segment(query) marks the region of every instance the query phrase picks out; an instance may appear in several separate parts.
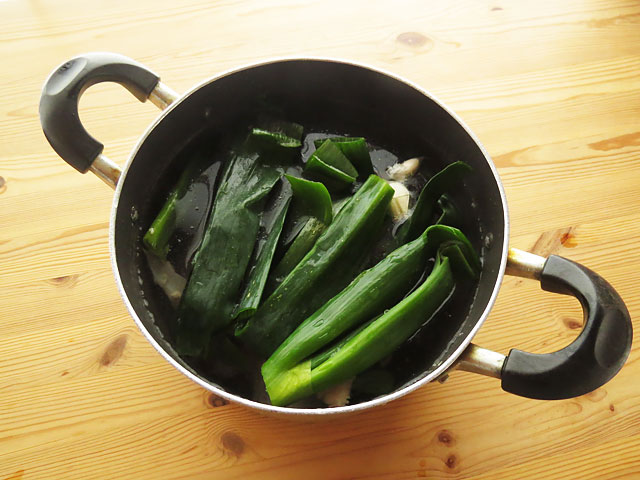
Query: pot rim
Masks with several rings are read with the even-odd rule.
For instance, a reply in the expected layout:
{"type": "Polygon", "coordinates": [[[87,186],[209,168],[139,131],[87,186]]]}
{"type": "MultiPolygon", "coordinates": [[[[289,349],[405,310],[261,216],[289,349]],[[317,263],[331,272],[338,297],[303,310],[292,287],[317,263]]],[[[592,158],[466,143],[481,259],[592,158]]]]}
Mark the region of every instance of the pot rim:
{"type": "Polygon", "coordinates": [[[299,417],[308,416],[316,417],[341,415],[371,409],[402,397],[441,376],[449,369],[465,350],[488,316],[496,300],[505,272],[508,254],[509,232],[509,218],[505,192],[496,168],[484,146],[461,118],[442,101],[415,83],[389,71],[360,62],[337,58],[317,56],[283,56],[274,57],[228,69],[193,86],[159,114],[140,136],[124,166],[113,197],[109,229],[109,246],[111,263],[118,290],[131,316],[139,329],[150,343],[171,365],[188,378],[207,390],[231,402],[243,405],[264,413],[299,417]],[[142,322],[130,302],[121,279],[117,264],[115,245],[115,225],[120,196],[130,167],[147,137],[162,120],[175,108],[197,90],[224,77],[249,69],[275,63],[306,60],[344,64],[369,70],[387,76],[416,90],[434,102],[455,120],[476,144],[484,156],[493,174],[500,193],[504,222],[504,231],[501,258],[497,277],[490,297],[481,316],[458,348],[428,375],[398,390],[365,402],[340,407],[308,408],[279,407],[258,402],[227,392],[183,366],[163,349],[142,322]]]}

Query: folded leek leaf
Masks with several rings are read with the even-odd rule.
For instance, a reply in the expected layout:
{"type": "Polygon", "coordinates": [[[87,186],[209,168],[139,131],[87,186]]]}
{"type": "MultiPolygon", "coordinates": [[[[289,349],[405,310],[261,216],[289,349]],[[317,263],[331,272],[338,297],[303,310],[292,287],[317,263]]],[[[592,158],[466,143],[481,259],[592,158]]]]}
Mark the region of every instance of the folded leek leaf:
{"type": "Polygon", "coordinates": [[[321,145],[310,157],[307,161],[305,167],[305,174],[324,183],[328,187],[334,190],[342,190],[354,183],[358,175],[358,172],[349,160],[334,143],[329,140],[325,140],[321,145]]]}
{"type": "Polygon", "coordinates": [[[268,143],[287,148],[299,148],[302,144],[301,139],[303,131],[303,127],[298,124],[290,122],[275,121],[271,121],[260,127],[252,128],[252,134],[254,137],[268,143]]]}
{"type": "Polygon", "coordinates": [[[281,260],[273,270],[269,281],[271,290],[274,290],[299,263],[312,248],[317,240],[328,226],[315,218],[309,218],[304,226],[286,251],[281,260]]]}
{"type": "Polygon", "coordinates": [[[450,226],[455,227],[460,227],[462,223],[462,217],[461,213],[448,194],[443,194],[438,200],[438,205],[442,212],[437,222],[436,223],[450,226]]]}
{"type": "Polygon", "coordinates": [[[373,267],[363,272],[345,288],[304,321],[279,347],[264,365],[262,371],[266,382],[271,372],[286,369],[307,358],[337,338],[343,333],[376,316],[399,301],[419,279],[425,268],[429,255],[427,247],[427,234],[397,249],[373,267]]]}
{"type": "Polygon", "coordinates": [[[176,216],[176,205],[179,199],[185,194],[189,187],[189,185],[197,171],[202,157],[198,156],[189,162],[180,175],[178,180],[169,195],[158,214],[145,234],[143,238],[143,243],[148,251],[160,258],[165,259],[169,251],[169,241],[175,230],[176,216]]]}
{"type": "Polygon", "coordinates": [[[179,306],[178,315],[179,334],[184,335],[190,330],[196,335],[189,335],[190,341],[184,342],[177,338],[178,352],[187,355],[199,355],[206,348],[210,335],[228,325],[235,316],[236,303],[258,232],[263,200],[281,176],[277,170],[269,168],[257,175],[255,170],[260,170],[258,153],[239,153],[229,161],[214,201],[213,209],[209,219],[201,245],[193,258],[193,268],[179,306]]]}
{"type": "Polygon", "coordinates": [[[451,190],[455,185],[461,183],[462,178],[473,169],[466,163],[461,161],[457,161],[449,165],[433,176],[429,180],[422,190],[414,207],[410,217],[399,229],[397,237],[401,244],[411,241],[418,237],[431,223],[438,199],[444,194],[451,190]]]}
{"type": "Polygon", "coordinates": [[[355,376],[378,362],[390,354],[417,331],[425,322],[430,320],[453,292],[455,282],[448,257],[438,255],[433,269],[423,284],[399,303],[382,315],[351,339],[338,351],[327,360],[310,371],[310,378],[313,391],[321,391],[336,383],[355,376]]]}
{"type": "Polygon", "coordinates": [[[291,186],[294,197],[294,207],[296,210],[312,217],[316,217],[318,220],[326,225],[330,224],[333,216],[332,211],[332,202],[331,197],[325,186],[320,183],[307,180],[289,175],[285,175],[291,186]]]}
{"type": "Polygon", "coordinates": [[[432,317],[453,292],[457,279],[462,281],[478,276],[480,262],[475,252],[462,232],[454,228],[439,225],[430,227],[416,240],[399,248],[378,264],[360,275],[345,289],[304,322],[298,328],[265,363],[262,368],[263,378],[273,405],[284,405],[353,377],[370,367],[388,355],[421,327],[427,318],[432,317]],[[437,249],[435,265],[428,277],[418,288],[387,311],[381,303],[374,307],[369,304],[377,298],[370,292],[375,291],[378,296],[385,294],[379,290],[383,285],[387,288],[393,287],[386,276],[402,270],[403,259],[413,250],[427,256],[437,249]],[[353,332],[325,350],[320,350],[346,331],[372,317],[372,320],[356,328],[353,332]]]}
{"type": "Polygon", "coordinates": [[[338,146],[339,145],[330,140],[325,140],[315,151],[310,158],[316,157],[326,164],[340,170],[351,177],[358,177],[358,172],[354,166],[338,146]]]}
{"type": "Polygon", "coordinates": [[[308,176],[321,182],[331,189],[338,191],[348,188],[351,184],[355,182],[356,178],[347,174],[341,170],[324,162],[317,157],[312,156],[306,163],[304,172],[308,176]]]}
{"type": "Polygon", "coordinates": [[[323,184],[291,176],[285,175],[291,186],[294,196],[291,215],[297,218],[303,217],[307,219],[305,224],[288,248],[280,261],[271,274],[270,279],[271,290],[275,289],[311,249],[321,234],[331,222],[333,217],[331,196],[323,184]]]}
{"type": "Polygon", "coordinates": [[[279,237],[282,231],[286,215],[292,198],[291,187],[283,180],[282,185],[273,192],[274,199],[271,205],[266,208],[261,220],[264,235],[259,235],[252,260],[248,268],[249,273],[247,283],[236,311],[236,318],[245,318],[252,315],[258,307],[264,291],[279,237]],[[265,240],[260,240],[262,236],[265,240]]]}
{"type": "Polygon", "coordinates": [[[270,355],[295,328],[312,312],[336,294],[356,276],[359,265],[354,261],[366,250],[371,238],[379,233],[393,190],[386,182],[373,174],[367,180],[346,204],[303,259],[266,300],[244,326],[239,326],[235,334],[256,351],[266,356],[270,355]]]}
{"type": "MultiPolygon", "coordinates": [[[[360,177],[365,177],[374,173],[369,150],[365,138],[361,137],[331,137],[329,139],[351,162],[355,167],[360,177]]],[[[326,139],[319,139],[314,141],[315,148],[319,148],[323,144],[326,139]]]]}
{"type": "MultiPolygon", "coordinates": [[[[176,345],[179,354],[197,356],[206,352],[211,335],[229,325],[236,315],[237,303],[256,241],[266,197],[281,177],[286,166],[293,158],[289,148],[262,148],[253,133],[232,156],[226,166],[217,191],[201,245],[193,258],[193,267],[178,309],[176,345]]],[[[262,284],[262,270],[256,281],[256,288],[262,284]]],[[[267,254],[263,262],[271,264],[267,254]]]]}

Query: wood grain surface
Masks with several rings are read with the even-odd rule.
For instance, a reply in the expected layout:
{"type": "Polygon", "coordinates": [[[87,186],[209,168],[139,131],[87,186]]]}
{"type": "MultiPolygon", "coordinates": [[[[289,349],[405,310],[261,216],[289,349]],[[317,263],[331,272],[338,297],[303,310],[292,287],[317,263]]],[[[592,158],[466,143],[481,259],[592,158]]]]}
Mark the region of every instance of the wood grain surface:
{"type": "MultiPolygon", "coordinates": [[[[511,245],[546,255],[557,252],[597,270],[619,290],[639,331],[640,211],[640,2],[634,1],[397,1],[154,1],[0,0],[0,238],[0,479],[410,479],[603,479],[640,478],[640,365],[637,342],[625,367],[608,385],[580,398],[550,402],[529,400],[503,393],[497,380],[456,371],[445,384],[434,383],[384,407],[335,422],[308,424],[261,416],[209,394],[168,365],[138,331],[120,299],[110,269],[107,235],[112,192],[92,175],[79,175],[58,158],[42,136],[37,111],[41,85],[53,67],[81,52],[98,50],[120,52],[146,64],[179,93],[210,75],[247,63],[278,55],[340,56],[387,69],[427,88],[463,117],[492,156],[504,183],[511,213],[511,245]]],[[[568,344],[581,329],[582,315],[576,300],[543,293],[535,282],[506,277],[496,305],[474,342],[506,354],[512,347],[547,353],[568,344]]],[[[80,112],[87,129],[106,145],[105,154],[123,164],[140,134],[158,113],[151,104],[139,104],[119,86],[100,84],[82,96],[80,112]]]]}

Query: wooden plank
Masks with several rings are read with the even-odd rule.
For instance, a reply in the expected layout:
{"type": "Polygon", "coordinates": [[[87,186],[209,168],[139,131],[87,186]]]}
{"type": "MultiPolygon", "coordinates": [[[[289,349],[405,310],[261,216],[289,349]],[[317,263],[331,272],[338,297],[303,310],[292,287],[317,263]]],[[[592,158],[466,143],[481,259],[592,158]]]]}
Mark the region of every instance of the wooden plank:
{"type": "MultiPolygon", "coordinates": [[[[580,261],[608,279],[626,301],[637,331],[640,301],[637,291],[640,233],[640,5],[634,0],[507,2],[458,0],[433,3],[411,0],[396,2],[203,1],[84,2],[61,0],[54,2],[0,1],[0,56],[6,61],[0,75],[4,93],[0,108],[0,285],[2,289],[0,351],[0,479],[178,478],[403,479],[637,478],[640,474],[639,350],[635,343],[628,363],[614,380],[587,396],[555,402],[532,401],[503,393],[497,380],[456,371],[445,384],[431,384],[389,405],[349,418],[311,424],[261,416],[209,394],[168,365],[138,331],[120,299],[110,269],[107,239],[112,192],[91,175],[79,176],[53,153],[40,130],[37,107],[42,84],[53,67],[83,51],[106,50],[128,54],[158,72],[166,83],[180,92],[226,69],[280,55],[338,56],[384,68],[422,86],[452,107],[472,129],[494,159],[504,184],[511,214],[511,245],[545,255],[556,253],[580,261]]],[[[506,277],[491,314],[474,342],[503,353],[515,347],[538,353],[553,351],[569,343],[579,332],[583,316],[576,300],[540,291],[536,282],[506,277]]],[[[150,104],[140,105],[121,86],[96,84],[81,98],[80,115],[89,132],[105,144],[105,153],[123,166],[139,137],[159,112],[150,104]]]]}

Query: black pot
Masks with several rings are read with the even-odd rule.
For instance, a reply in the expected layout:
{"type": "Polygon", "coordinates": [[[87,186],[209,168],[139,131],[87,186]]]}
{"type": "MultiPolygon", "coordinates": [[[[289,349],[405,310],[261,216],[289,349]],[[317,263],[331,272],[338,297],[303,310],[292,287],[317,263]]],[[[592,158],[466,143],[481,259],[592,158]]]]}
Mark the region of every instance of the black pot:
{"type": "Polygon", "coordinates": [[[586,394],[607,382],[619,371],[629,354],[632,340],[632,325],[626,306],[611,285],[591,270],[557,255],[544,258],[508,247],[509,222],[505,195],[495,167],[486,151],[459,117],[430,94],[393,74],[345,61],[325,59],[280,59],[247,66],[210,78],[180,97],[159,81],[158,76],[131,59],[110,53],[92,53],[76,57],[56,69],[45,83],[40,104],[40,116],[45,135],[58,154],[81,173],[91,170],[115,188],[109,238],[112,265],[122,298],[140,330],[167,361],[196,383],[224,398],[258,410],[292,415],[330,415],[368,409],[402,396],[456,368],[500,378],[503,390],[522,396],[539,399],[561,399],[586,394]],[[465,195],[473,199],[480,229],[473,241],[483,248],[484,265],[478,289],[467,315],[451,320],[453,327],[434,344],[439,361],[424,367],[407,385],[391,393],[366,402],[337,408],[295,409],[262,404],[228,392],[193,369],[178,356],[162,333],[163,303],[144,291],[152,284],[139,249],[142,226],[149,226],[159,202],[150,200],[162,194],[167,175],[176,171],[175,154],[205,129],[223,131],[251,119],[266,103],[280,107],[282,116],[316,128],[365,136],[400,153],[427,152],[444,165],[460,159],[472,165],[475,174],[466,182],[465,195]],[[584,307],[584,329],[572,344],[554,353],[533,354],[514,349],[506,356],[475,346],[471,342],[493,305],[505,272],[539,280],[544,290],[576,296],[584,307]],[[141,101],[149,99],[163,110],[139,141],[122,171],[102,154],[103,146],[86,132],[79,120],[77,106],[80,95],[89,85],[105,81],[120,83],[141,101]]]}

